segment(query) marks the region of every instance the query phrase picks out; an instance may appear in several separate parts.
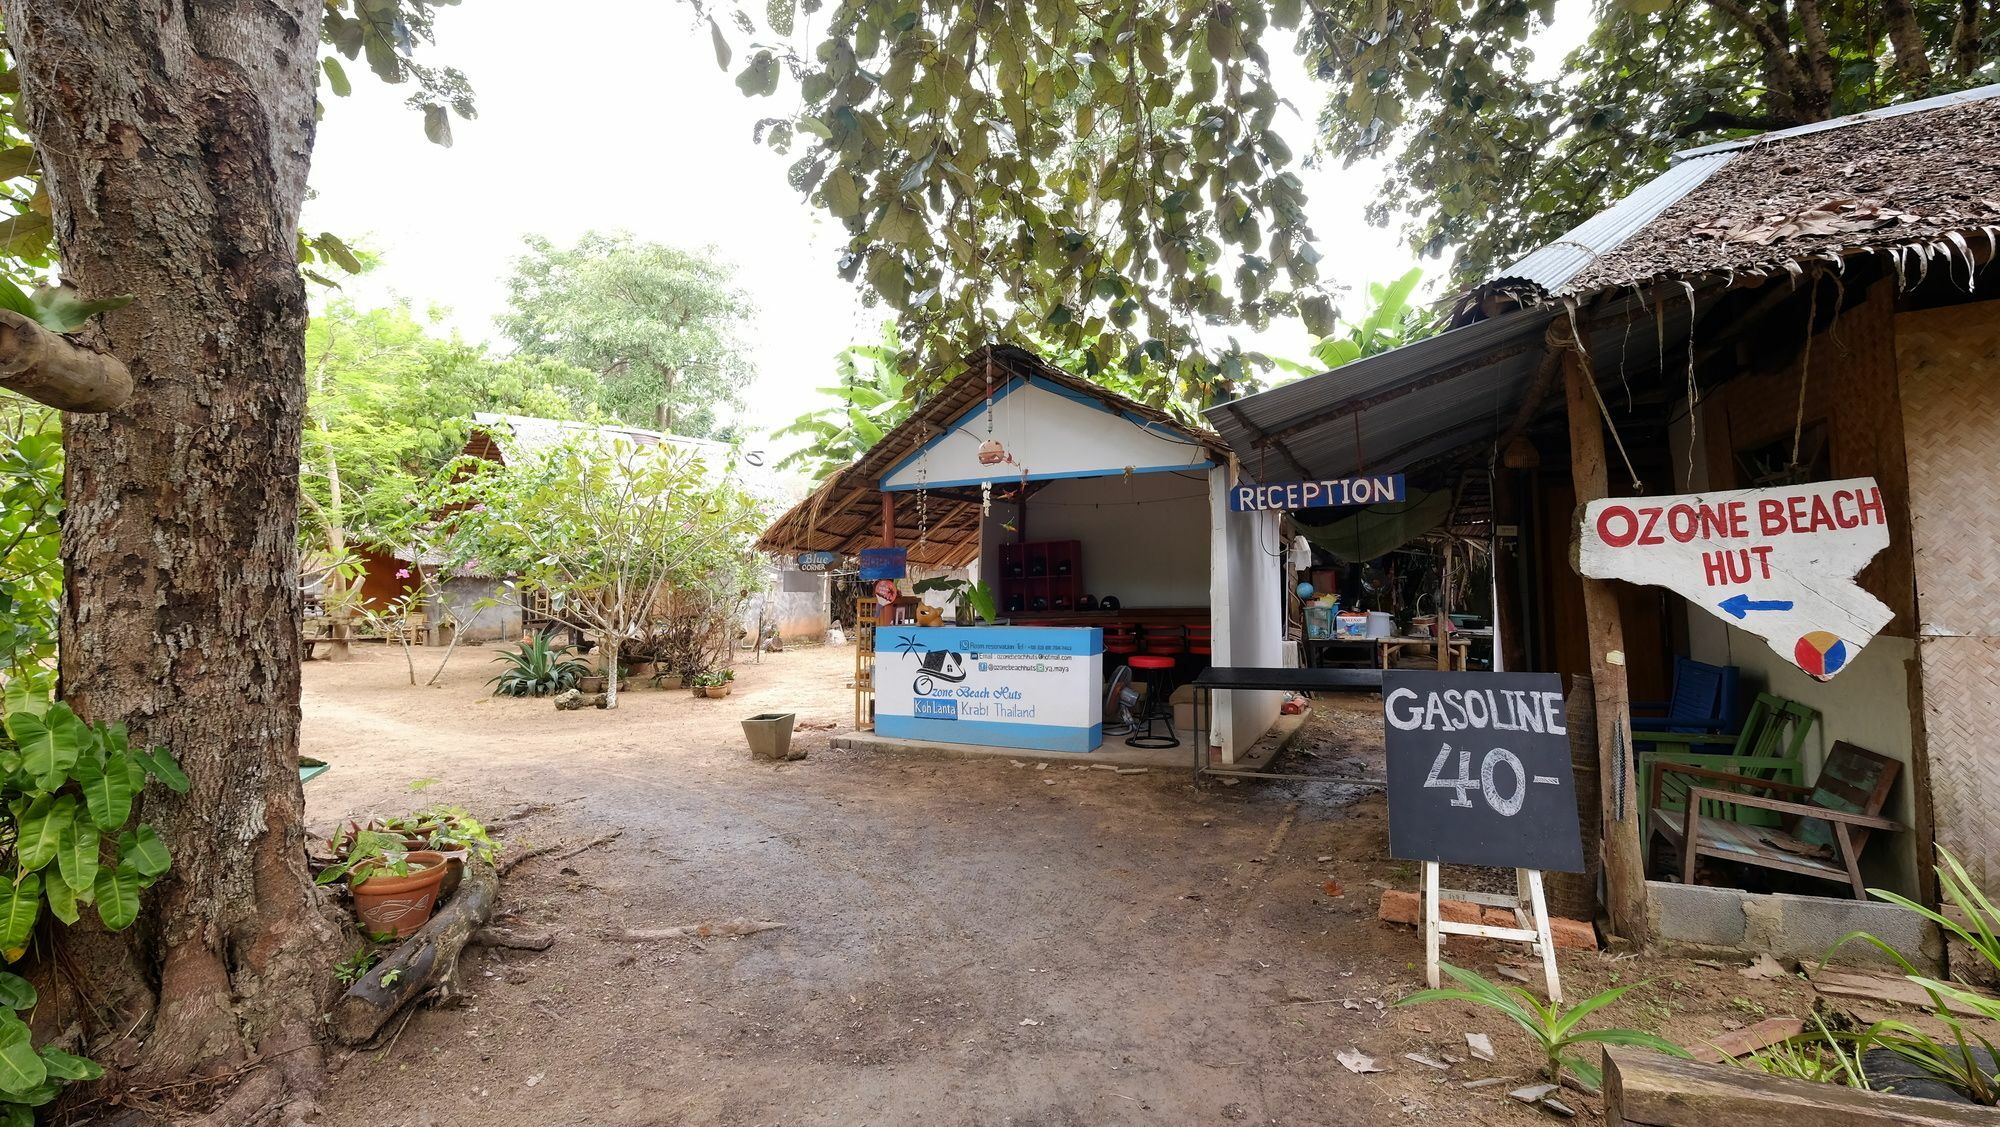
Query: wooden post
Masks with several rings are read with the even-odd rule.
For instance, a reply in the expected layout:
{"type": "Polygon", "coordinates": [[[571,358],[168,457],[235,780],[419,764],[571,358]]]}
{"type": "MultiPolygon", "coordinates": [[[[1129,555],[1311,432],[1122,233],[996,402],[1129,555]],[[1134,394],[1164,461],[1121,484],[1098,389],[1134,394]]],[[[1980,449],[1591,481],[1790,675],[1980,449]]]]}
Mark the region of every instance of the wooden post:
{"type": "Polygon", "coordinates": [[[885,490],[881,492],[882,504],[882,547],[894,547],[896,542],[894,493],[885,490]]]}
{"type": "Polygon", "coordinates": [[[1433,628],[1436,654],[1436,668],[1440,671],[1449,671],[1453,669],[1451,657],[1453,649],[1450,624],[1451,548],[1447,540],[1441,557],[1440,586],[1436,620],[1433,628]]]}
{"type": "MultiPolygon", "coordinates": [[[[1581,578],[1596,719],[1606,909],[1615,934],[1643,944],[1647,929],[1644,862],[1639,835],[1638,782],[1630,739],[1631,723],[1621,615],[1613,582],[1581,578]]],[[[1552,330],[1550,345],[1562,351],[1576,509],[1609,495],[1603,419],[1595,398],[1589,359],[1572,341],[1556,339],[1552,330]]]]}

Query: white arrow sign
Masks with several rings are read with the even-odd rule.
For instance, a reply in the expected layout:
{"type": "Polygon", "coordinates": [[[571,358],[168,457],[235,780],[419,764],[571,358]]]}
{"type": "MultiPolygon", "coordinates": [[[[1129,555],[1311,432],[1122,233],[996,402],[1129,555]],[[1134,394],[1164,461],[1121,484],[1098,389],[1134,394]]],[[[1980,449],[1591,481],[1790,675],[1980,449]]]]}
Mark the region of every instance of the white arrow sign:
{"type": "Polygon", "coordinates": [[[1773,650],[1817,679],[1831,679],[1893,616],[1891,609],[1858,586],[1852,578],[1889,543],[1889,530],[1880,488],[1872,477],[1805,485],[1678,496],[1599,500],[1586,506],[1579,549],[1579,569],[1584,576],[1665,587],[1737,627],[1765,638],[1773,650]]]}

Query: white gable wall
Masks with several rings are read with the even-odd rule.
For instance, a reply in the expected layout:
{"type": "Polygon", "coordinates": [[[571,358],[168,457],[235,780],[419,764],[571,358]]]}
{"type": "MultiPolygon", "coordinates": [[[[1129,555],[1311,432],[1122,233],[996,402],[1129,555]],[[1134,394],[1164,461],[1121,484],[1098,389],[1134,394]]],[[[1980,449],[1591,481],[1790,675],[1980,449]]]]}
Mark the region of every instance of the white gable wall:
{"type": "MultiPolygon", "coordinates": [[[[1044,383],[1015,380],[995,390],[991,437],[1001,442],[1014,462],[988,466],[978,462],[978,449],[988,436],[986,409],[981,402],[948,430],[884,475],[881,487],[887,491],[1017,481],[1024,475],[1039,480],[1208,468],[1208,457],[1202,446],[1177,430],[1115,412],[1096,399],[1044,383]]],[[[1036,529],[1034,539],[1048,539],[1036,529]]]]}

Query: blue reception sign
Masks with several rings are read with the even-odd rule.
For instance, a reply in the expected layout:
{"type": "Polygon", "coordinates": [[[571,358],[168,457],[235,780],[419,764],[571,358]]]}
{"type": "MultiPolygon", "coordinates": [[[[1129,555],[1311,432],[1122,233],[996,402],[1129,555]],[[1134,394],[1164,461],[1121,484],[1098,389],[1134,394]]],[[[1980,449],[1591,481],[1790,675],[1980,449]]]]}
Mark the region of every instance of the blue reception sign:
{"type": "Polygon", "coordinates": [[[887,738],[1089,753],[1102,743],[1102,630],[1097,628],[921,627],[879,627],[875,635],[876,732],[887,738]]]}
{"type": "Polygon", "coordinates": [[[907,574],[907,548],[871,548],[862,550],[859,554],[859,578],[864,581],[893,580],[905,578],[907,574]]]}
{"type": "Polygon", "coordinates": [[[1275,510],[1294,510],[1401,502],[1407,499],[1404,476],[1399,474],[1271,483],[1267,485],[1237,485],[1229,491],[1230,510],[1236,512],[1275,510]]]}

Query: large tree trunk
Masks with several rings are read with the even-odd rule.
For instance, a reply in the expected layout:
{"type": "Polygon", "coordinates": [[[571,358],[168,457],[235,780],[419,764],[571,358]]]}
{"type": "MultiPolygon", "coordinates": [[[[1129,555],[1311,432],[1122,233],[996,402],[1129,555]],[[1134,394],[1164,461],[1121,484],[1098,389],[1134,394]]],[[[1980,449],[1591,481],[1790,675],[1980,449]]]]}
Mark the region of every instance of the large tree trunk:
{"type": "Polygon", "coordinates": [[[245,1124],[278,1112],[275,1085],[315,1085],[322,1066],[316,1043],[341,934],[310,883],[302,847],[303,800],[297,776],[300,609],[295,539],[306,307],[294,247],[311,146],[320,0],[0,0],[44,168],[64,275],[89,296],[136,295],[134,304],[105,316],[96,341],[129,367],[137,388],[129,405],[109,415],[66,417],[62,694],[87,718],[128,722],[135,738],[177,753],[193,784],[186,796],[149,792],[143,813],[172,847],[174,868],[150,893],[140,925],[124,935],[78,935],[88,990],[123,1007],[128,1027],[96,1030],[91,1049],[117,1063],[129,1056],[134,1083],[219,1074],[259,1058],[240,1108],[267,1097],[255,1114],[224,1113],[245,1124]]]}

